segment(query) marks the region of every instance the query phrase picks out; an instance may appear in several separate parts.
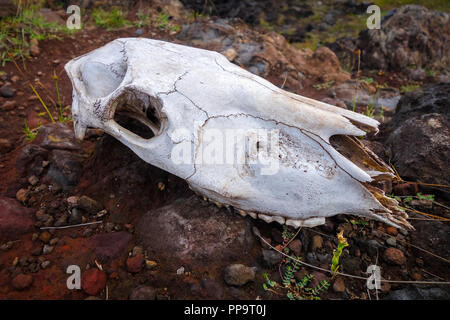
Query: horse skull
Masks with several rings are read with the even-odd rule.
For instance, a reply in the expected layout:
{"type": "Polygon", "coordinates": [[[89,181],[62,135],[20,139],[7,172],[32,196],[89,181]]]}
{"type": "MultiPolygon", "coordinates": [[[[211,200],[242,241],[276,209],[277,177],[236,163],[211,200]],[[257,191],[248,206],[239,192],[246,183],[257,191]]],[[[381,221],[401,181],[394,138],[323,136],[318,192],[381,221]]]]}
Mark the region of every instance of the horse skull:
{"type": "Polygon", "coordinates": [[[220,53],[150,39],[126,38],[115,40],[100,48],[70,61],[65,68],[73,84],[73,99],[72,110],[76,136],[83,139],[87,127],[99,128],[118,139],[145,161],[186,180],[192,189],[219,205],[232,206],[241,214],[296,227],[322,225],[327,217],[339,214],[351,214],[376,219],[397,227],[413,228],[406,220],[406,214],[399,209],[395,200],[385,197],[384,192],[368,183],[396,179],[391,169],[355,138],[366,134],[362,129],[376,130],[379,122],[363,115],[287,92],[231,63],[220,53]],[[118,123],[123,116],[144,126],[139,132],[118,123]]]}

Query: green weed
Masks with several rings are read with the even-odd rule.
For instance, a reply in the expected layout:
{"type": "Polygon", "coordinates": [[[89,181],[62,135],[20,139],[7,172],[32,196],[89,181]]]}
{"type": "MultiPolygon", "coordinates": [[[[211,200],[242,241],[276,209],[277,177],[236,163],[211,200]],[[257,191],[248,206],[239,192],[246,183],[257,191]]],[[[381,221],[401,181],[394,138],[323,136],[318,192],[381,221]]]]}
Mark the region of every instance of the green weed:
{"type": "Polygon", "coordinates": [[[406,85],[402,85],[401,90],[402,95],[404,93],[410,92],[418,89],[421,86],[414,84],[410,84],[406,85]]]}
{"type": "Polygon", "coordinates": [[[163,12],[160,12],[156,18],[156,22],[158,27],[162,30],[168,30],[172,32],[177,32],[180,30],[180,26],[175,24],[170,21],[170,16],[167,14],[163,12]]]}
{"type": "Polygon", "coordinates": [[[126,26],[130,26],[131,22],[126,19],[126,12],[123,12],[120,8],[114,7],[108,10],[105,10],[101,8],[95,8],[92,12],[92,14],[95,24],[100,27],[105,28],[109,30],[120,28],[126,26]]]}
{"type": "Polygon", "coordinates": [[[344,248],[348,246],[348,242],[347,241],[343,235],[343,229],[341,232],[337,234],[338,241],[338,245],[336,249],[333,252],[332,262],[331,269],[333,272],[337,272],[339,268],[339,260],[344,248]]]}
{"type": "Polygon", "coordinates": [[[28,7],[24,7],[16,16],[7,17],[0,19],[0,63],[3,67],[7,61],[11,61],[10,53],[14,57],[19,57],[23,60],[30,55],[30,40],[33,39],[39,40],[60,38],[61,34],[72,34],[77,31],[69,29],[64,25],[59,25],[55,23],[47,23],[44,18],[38,14],[39,7],[36,5],[29,5],[28,7]]]}

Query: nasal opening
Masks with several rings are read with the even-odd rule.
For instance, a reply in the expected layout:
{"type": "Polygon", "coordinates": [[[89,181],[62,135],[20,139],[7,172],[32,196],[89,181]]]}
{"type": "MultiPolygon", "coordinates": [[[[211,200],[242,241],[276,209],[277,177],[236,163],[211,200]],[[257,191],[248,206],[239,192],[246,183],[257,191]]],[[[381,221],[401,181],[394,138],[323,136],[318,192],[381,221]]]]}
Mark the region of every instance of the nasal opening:
{"type": "Polygon", "coordinates": [[[167,121],[167,117],[161,112],[162,104],[160,100],[142,92],[131,89],[126,89],[113,101],[114,117],[113,117],[117,124],[140,137],[145,139],[149,139],[160,134],[163,130],[164,126],[167,121]]]}

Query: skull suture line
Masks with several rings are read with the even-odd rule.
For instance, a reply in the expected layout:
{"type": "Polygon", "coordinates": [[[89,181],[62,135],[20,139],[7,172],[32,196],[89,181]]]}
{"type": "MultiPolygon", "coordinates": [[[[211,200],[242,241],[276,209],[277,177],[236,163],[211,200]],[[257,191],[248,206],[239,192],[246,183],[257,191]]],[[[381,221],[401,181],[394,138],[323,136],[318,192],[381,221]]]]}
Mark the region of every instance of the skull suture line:
{"type": "Polygon", "coordinates": [[[322,225],[327,217],[339,214],[352,214],[375,219],[400,228],[412,228],[406,219],[407,215],[398,208],[396,201],[385,196],[384,192],[368,183],[396,179],[391,169],[355,138],[366,134],[362,129],[377,130],[378,122],[360,114],[287,92],[231,63],[220,53],[159,41],[139,38],[124,38],[115,40],[100,48],[70,61],[65,67],[73,85],[73,101],[72,108],[76,137],[83,138],[87,127],[100,128],[121,141],[145,161],[186,180],[192,189],[219,205],[232,206],[242,214],[260,218],[268,222],[275,221],[296,227],[322,225]],[[212,142],[203,136],[209,130],[224,131],[246,129],[250,132],[261,130],[278,133],[277,153],[268,153],[259,144],[267,144],[270,138],[262,139],[257,135],[256,147],[245,151],[245,157],[250,158],[249,153],[265,152],[265,156],[278,163],[276,174],[263,174],[260,162],[209,163],[199,161],[201,151],[212,142]],[[172,160],[173,152],[181,145],[191,147],[193,161],[183,162],[172,160]],[[143,126],[145,130],[126,128],[130,122],[122,122],[124,117],[143,126]]]}

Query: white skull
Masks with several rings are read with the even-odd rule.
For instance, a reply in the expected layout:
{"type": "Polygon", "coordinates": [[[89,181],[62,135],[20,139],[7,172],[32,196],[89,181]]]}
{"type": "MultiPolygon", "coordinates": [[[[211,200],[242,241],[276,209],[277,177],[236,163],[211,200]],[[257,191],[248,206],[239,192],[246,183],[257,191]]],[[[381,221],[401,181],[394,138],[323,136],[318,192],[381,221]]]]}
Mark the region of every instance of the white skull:
{"type": "Polygon", "coordinates": [[[296,227],[322,225],[327,217],[339,214],[352,214],[376,219],[397,227],[412,228],[395,200],[385,197],[383,191],[368,184],[374,180],[393,180],[392,170],[360,143],[356,137],[366,135],[362,129],[376,129],[379,122],[363,115],[287,92],[231,63],[220,53],[160,41],[138,38],[116,39],[104,46],[69,62],[65,67],[74,87],[72,109],[76,136],[81,139],[88,127],[102,129],[122,142],[145,161],[186,180],[192,189],[219,205],[232,206],[242,214],[260,218],[268,222],[275,221],[296,227]],[[117,119],[125,116],[140,122],[152,134],[138,134],[119,124],[117,119]],[[243,136],[232,137],[236,133],[245,132],[243,136]]]}

